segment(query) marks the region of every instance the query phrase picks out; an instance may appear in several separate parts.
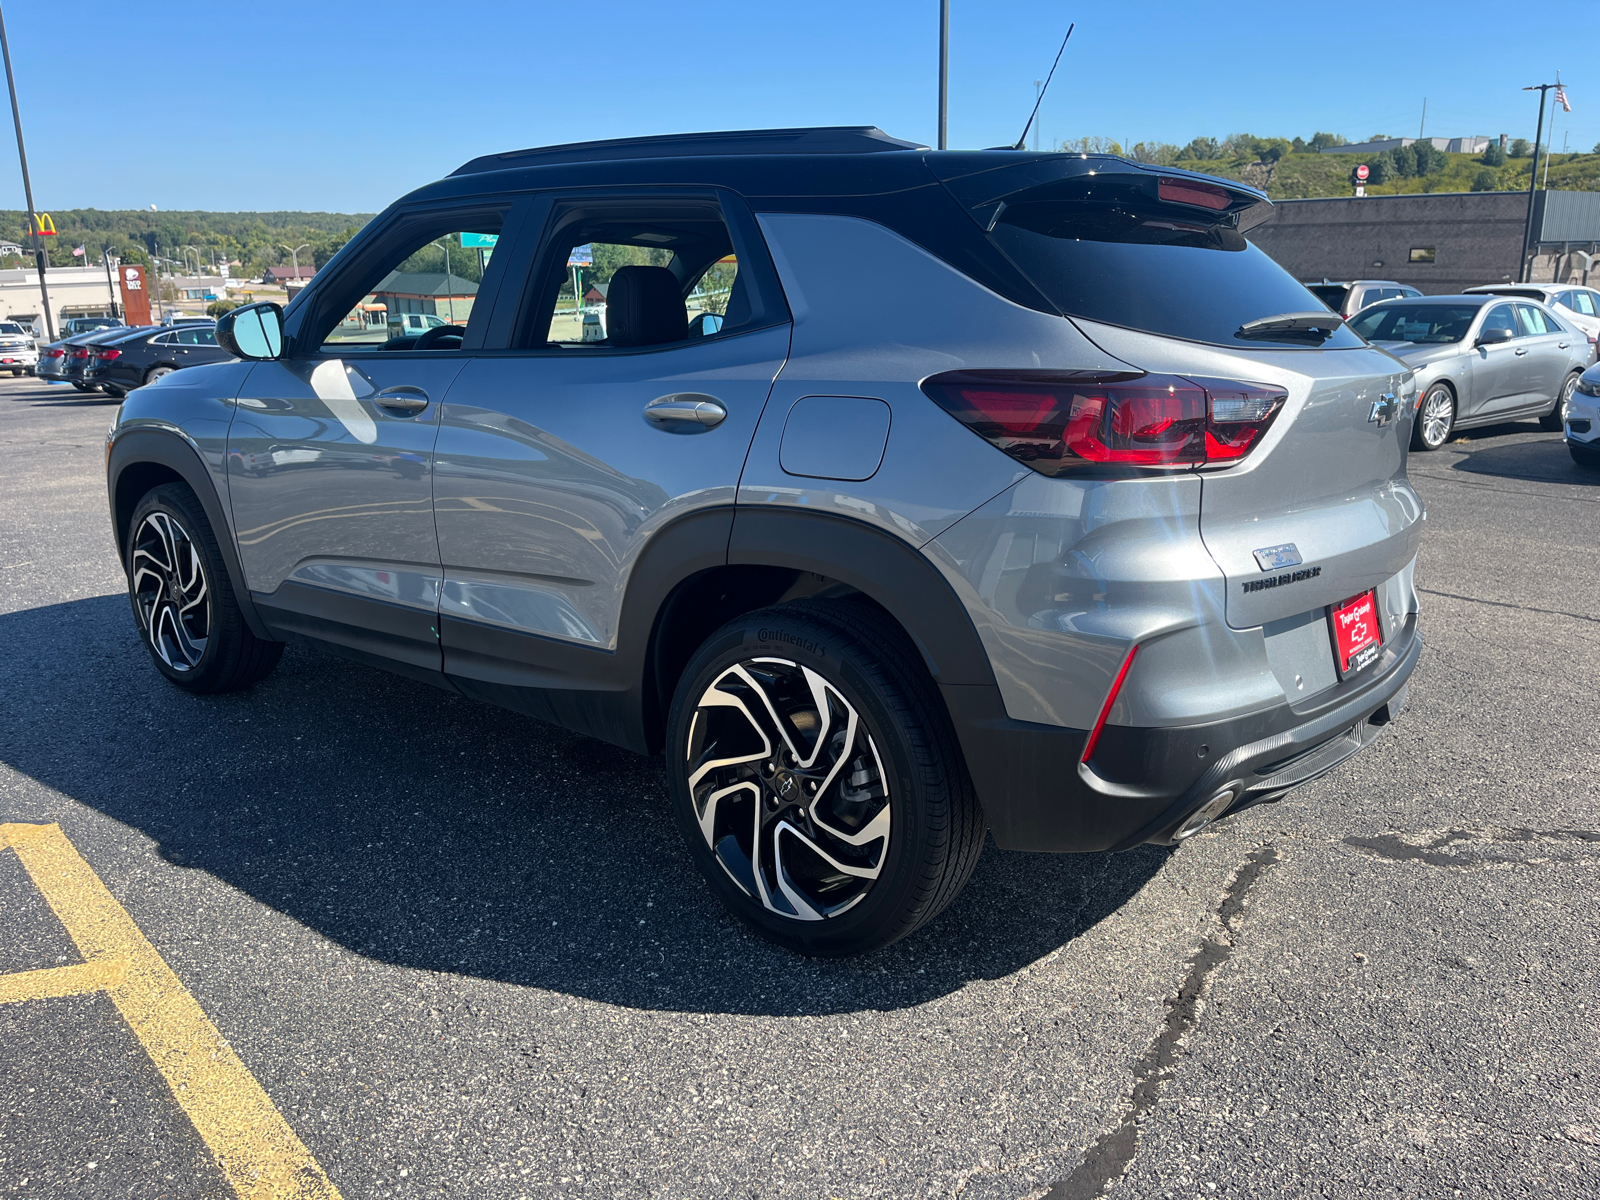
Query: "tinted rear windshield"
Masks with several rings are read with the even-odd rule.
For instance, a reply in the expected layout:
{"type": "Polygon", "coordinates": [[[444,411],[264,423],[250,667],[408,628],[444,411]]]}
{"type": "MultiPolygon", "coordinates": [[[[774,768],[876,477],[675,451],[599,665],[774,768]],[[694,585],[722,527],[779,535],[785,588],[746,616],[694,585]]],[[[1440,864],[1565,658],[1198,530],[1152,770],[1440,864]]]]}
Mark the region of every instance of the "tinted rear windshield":
{"type": "Polygon", "coordinates": [[[1479,305],[1437,304],[1396,304],[1367,310],[1351,320],[1349,327],[1370,341],[1398,341],[1416,343],[1453,343],[1464,339],[1474,318],[1480,310],[1479,305]]]}
{"type": "MultiPolygon", "coordinates": [[[[1178,338],[1239,347],[1274,343],[1308,345],[1305,334],[1286,333],[1279,339],[1240,339],[1235,334],[1248,322],[1289,313],[1322,312],[1329,307],[1245,238],[1238,228],[1240,208],[1249,204],[1248,196],[1185,180],[1163,181],[1156,173],[1139,171],[1111,160],[1112,168],[1087,173],[1084,161],[1062,158],[1067,177],[1039,183],[1040,163],[1031,164],[1029,184],[1001,199],[992,193],[999,180],[953,179],[946,184],[988,228],[991,240],[1051,302],[1068,315],[1178,338]],[[1191,195],[1203,202],[1210,193],[1229,208],[1221,212],[1203,203],[1172,203],[1172,195],[1191,195]]],[[[1342,325],[1320,346],[1345,349],[1361,343],[1342,325]]]]}
{"type": "Polygon", "coordinates": [[[1336,312],[1340,310],[1348,293],[1348,288],[1342,285],[1310,285],[1307,289],[1330,309],[1336,312]]]}

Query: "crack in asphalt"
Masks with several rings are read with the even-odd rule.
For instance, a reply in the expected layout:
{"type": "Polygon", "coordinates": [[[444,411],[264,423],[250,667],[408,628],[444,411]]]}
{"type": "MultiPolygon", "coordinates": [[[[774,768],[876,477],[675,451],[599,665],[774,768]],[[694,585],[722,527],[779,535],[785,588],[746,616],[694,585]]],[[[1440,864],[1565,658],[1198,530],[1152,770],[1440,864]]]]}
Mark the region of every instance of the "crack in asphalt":
{"type": "Polygon", "coordinates": [[[1138,1151],[1140,1122],[1157,1103],[1179,1057],[1182,1041],[1198,1022],[1199,1008],[1212,976],[1233,953],[1233,940],[1247,895],[1267,868],[1281,859],[1275,847],[1269,844],[1253,850],[1228,886],[1217,913],[1224,932],[1209,936],[1189,961],[1189,968],[1176,993],[1167,1000],[1167,1013],[1161,1033],[1134,1065],[1131,1103],[1118,1124],[1099,1137],[1086,1152],[1082,1162],[1045,1194],[1042,1200],[1095,1200],[1125,1175],[1138,1151]]]}
{"type": "Polygon", "coordinates": [[[1342,844],[1364,854],[1398,863],[1417,862],[1436,867],[1463,869],[1542,865],[1553,862],[1569,862],[1600,857],[1600,832],[1580,830],[1537,830],[1525,828],[1464,828],[1383,834],[1369,837],[1346,836],[1342,844]],[[1551,847],[1549,853],[1527,854],[1495,853],[1493,848],[1516,846],[1551,847]]]}
{"type": "Polygon", "coordinates": [[[1546,615],[1557,615],[1600,624],[1600,617],[1578,614],[1562,610],[1550,610],[1505,602],[1496,601],[1422,588],[1418,588],[1417,591],[1425,594],[1480,604],[1538,613],[1546,615]]]}

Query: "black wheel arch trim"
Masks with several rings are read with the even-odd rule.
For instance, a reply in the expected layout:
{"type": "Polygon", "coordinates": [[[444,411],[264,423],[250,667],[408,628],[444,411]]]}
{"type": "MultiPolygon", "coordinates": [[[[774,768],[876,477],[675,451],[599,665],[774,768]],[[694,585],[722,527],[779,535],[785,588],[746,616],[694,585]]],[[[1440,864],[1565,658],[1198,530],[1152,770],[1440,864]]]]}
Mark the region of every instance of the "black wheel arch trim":
{"type": "Polygon", "coordinates": [[[251,600],[233,536],[232,525],[201,456],[191,443],[176,433],[155,429],[136,428],[117,433],[107,454],[107,490],[113,533],[120,564],[127,570],[127,546],[133,509],[144,492],[124,497],[120,493],[122,479],[128,471],[149,463],[172,472],[190,487],[199,500],[212,527],[228,573],[233,595],[252,633],[265,640],[277,640],[269,630],[251,600]]]}

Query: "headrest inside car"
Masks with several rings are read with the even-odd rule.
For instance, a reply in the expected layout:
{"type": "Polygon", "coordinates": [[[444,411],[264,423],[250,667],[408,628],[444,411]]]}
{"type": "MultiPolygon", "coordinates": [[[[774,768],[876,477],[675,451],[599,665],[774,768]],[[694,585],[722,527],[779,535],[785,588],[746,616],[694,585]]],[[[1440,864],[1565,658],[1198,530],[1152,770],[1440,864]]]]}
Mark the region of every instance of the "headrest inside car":
{"type": "Polygon", "coordinates": [[[646,346],[685,340],[688,335],[687,315],[679,282],[669,269],[656,266],[630,265],[618,269],[613,276],[607,294],[607,331],[609,343],[616,346],[646,346]]]}

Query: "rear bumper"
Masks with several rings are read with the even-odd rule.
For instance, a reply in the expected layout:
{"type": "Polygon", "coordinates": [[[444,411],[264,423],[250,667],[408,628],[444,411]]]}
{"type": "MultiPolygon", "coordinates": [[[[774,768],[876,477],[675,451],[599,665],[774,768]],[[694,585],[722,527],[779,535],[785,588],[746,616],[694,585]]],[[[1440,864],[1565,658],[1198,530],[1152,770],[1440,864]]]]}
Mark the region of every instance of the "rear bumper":
{"type": "Polygon", "coordinates": [[[1423,645],[1413,613],[1370,670],[1310,700],[1220,722],[1175,728],[1105,727],[1091,767],[1078,763],[1088,732],[1009,720],[1000,706],[987,701],[982,688],[942,687],[991,831],[1002,848],[1053,851],[1123,850],[1142,843],[1171,844],[1188,817],[1227,791],[1226,813],[1276,798],[1322,775],[1371,744],[1402,707],[1423,645]]]}

